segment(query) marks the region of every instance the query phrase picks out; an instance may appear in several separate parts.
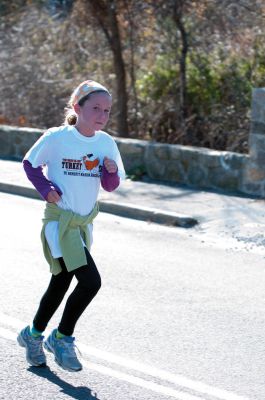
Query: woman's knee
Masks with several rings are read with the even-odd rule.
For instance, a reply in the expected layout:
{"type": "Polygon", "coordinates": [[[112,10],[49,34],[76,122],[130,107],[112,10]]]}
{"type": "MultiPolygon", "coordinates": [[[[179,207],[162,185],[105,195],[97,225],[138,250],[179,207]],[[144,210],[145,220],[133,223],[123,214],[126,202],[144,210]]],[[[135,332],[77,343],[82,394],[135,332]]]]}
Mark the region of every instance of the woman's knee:
{"type": "Polygon", "coordinates": [[[98,273],[98,276],[95,282],[94,287],[96,294],[100,289],[102,284],[101,279],[101,277],[98,273]]]}
{"type": "Polygon", "coordinates": [[[91,294],[92,291],[95,295],[100,289],[101,287],[101,277],[99,273],[95,274],[93,274],[93,277],[89,277],[91,278],[86,281],[86,286],[88,290],[91,294]]]}
{"type": "Polygon", "coordinates": [[[86,266],[84,270],[80,271],[81,272],[77,274],[77,278],[79,283],[79,287],[82,287],[82,289],[87,291],[87,292],[96,294],[100,289],[101,287],[101,277],[97,269],[93,269],[93,272],[91,268],[92,267],[86,266]]]}

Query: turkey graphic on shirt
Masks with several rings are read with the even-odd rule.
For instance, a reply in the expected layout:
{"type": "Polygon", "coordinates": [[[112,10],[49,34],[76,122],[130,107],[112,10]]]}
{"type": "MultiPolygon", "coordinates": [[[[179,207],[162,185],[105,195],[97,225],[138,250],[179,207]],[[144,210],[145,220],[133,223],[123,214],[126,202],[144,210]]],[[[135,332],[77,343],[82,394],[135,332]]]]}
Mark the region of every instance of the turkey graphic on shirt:
{"type": "Polygon", "coordinates": [[[97,167],[98,166],[100,161],[99,158],[94,159],[93,156],[93,154],[87,154],[86,156],[82,157],[82,160],[84,164],[85,168],[85,169],[90,171],[97,167]]]}

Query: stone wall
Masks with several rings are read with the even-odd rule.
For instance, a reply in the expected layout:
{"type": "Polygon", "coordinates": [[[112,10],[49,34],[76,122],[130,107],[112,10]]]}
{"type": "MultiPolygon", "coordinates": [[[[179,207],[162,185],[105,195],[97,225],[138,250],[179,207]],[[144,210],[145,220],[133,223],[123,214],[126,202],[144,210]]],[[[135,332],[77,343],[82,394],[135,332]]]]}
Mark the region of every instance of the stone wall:
{"type": "MultiPolygon", "coordinates": [[[[246,155],[223,151],[218,151],[195,147],[154,143],[132,139],[117,138],[116,141],[119,148],[128,174],[135,175],[147,174],[150,178],[167,182],[184,184],[199,188],[220,189],[230,192],[238,192],[263,197],[265,196],[265,89],[254,89],[252,100],[252,122],[249,142],[250,154],[246,155]]],[[[17,160],[21,160],[26,152],[43,132],[37,129],[21,128],[0,125],[0,157],[17,160]]]]}
{"type": "Polygon", "coordinates": [[[242,191],[246,193],[255,194],[259,195],[263,197],[265,196],[265,88],[260,88],[258,89],[253,89],[252,97],[251,118],[251,128],[249,138],[249,160],[244,171],[242,191]]]}
{"type": "MultiPolygon", "coordinates": [[[[126,170],[129,175],[139,175],[146,173],[150,178],[170,182],[180,183],[198,187],[218,189],[223,189],[229,191],[242,191],[242,174],[248,162],[248,156],[241,155],[236,153],[222,152],[202,148],[174,145],[153,143],[132,139],[123,139],[117,138],[116,142],[120,150],[126,170]]],[[[27,151],[38,138],[42,135],[43,131],[35,129],[11,127],[2,125],[0,128],[0,157],[17,160],[21,160],[27,151]]]]}
{"type": "Polygon", "coordinates": [[[43,131],[38,129],[26,128],[21,128],[10,126],[4,125],[0,125],[0,157],[9,159],[14,160],[22,160],[27,151],[38,138],[42,135],[43,131]]]}
{"type": "Polygon", "coordinates": [[[126,170],[128,174],[135,174],[145,172],[152,179],[185,184],[192,186],[204,188],[221,189],[231,191],[241,192],[243,187],[242,183],[243,172],[250,158],[246,155],[242,155],[237,153],[216,151],[203,148],[185,146],[154,143],[131,139],[116,139],[119,148],[124,160],[126,170]]]}

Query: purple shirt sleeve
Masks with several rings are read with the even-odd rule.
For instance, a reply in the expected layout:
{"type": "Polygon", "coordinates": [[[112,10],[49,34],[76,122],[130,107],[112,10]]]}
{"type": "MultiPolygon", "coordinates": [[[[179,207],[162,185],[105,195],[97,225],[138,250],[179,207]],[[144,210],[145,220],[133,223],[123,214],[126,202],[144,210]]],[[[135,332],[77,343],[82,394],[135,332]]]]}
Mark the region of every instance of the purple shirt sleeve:
{"type": "Polygon", "coordinates": [[[23,163],[23,167],[28,178],[42,197],[46,200],[47,200],[47,196],[50,191],[52,190],[56,190],[59,195],[61,196],[62,194],[61,190],[54,184],[45,177],[43,173],[43,167],[41,167],[33,168],[31,164],[28,160],[24,160],[23,163]]]}
{"type": "Polygon", "coordinates": [[[113,191],[118,187],[120,183],[120,179],[118,175],[118,170],[114,173],[109,173],[104,165],[103,164],[102,170],[101,181],[101,185],[103,188],[105,190],[109,192],[113,191]]]}

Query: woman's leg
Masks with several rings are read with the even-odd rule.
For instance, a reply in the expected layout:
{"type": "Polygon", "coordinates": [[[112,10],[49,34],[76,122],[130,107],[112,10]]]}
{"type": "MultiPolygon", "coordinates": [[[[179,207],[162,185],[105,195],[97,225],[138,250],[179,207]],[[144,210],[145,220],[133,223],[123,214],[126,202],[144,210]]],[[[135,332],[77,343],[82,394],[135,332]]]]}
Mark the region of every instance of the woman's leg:
{"type": "Polygon", "coordinates": [[[73,334],[75,326],[79,318],[93,298],[94,298],[101,286],[101,278],[94,261],[92,257],[86,248],[85,248],[87,260],[87,264],[73,271],[78,281],[77,285],[74,290],[69,297],[66,304],[61,321],[58,328],[59,332],[65,335],[70,336],[73,334]]]}
{"type": "Polygon", "coordinates": [[[33,321],[33,325],[36,330],[43,332],[46,328],[48,323],[61,303],[65,294],[69,287],[72,279],[74,275],[72,272],[68,272],[65,266],[63,259],[59,257],[59,261],[62,268],[62,272],[57,275],[52,275],[49,285],[40,302],[40,304],[34,319],[33,321]]]}

